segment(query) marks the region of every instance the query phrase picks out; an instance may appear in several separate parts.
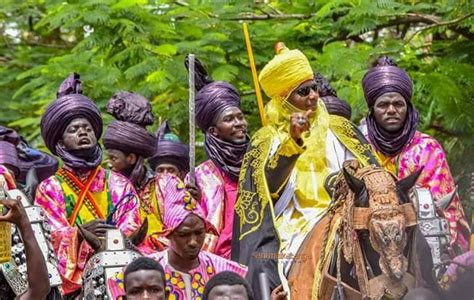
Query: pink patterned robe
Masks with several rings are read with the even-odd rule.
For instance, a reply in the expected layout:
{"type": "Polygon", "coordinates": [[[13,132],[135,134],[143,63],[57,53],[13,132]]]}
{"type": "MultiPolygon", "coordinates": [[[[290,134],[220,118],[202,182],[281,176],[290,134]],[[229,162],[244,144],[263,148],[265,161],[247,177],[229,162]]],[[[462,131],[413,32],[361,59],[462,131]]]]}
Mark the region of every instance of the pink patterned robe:
{"type": "MultiPolygon", "coordinates": [[[[83,240],[76,226],[69,226],[68,219],[65,196],[59,180],[55,175],[41,182],[37,189],[35,201],[36,205],[41,206],[46,214],[51,227],[53,246],[58,259],[58,264],[59,270],[62,276],[63,284],[62,288],[64,294],[69,294],[74,292],[81,288],[82,280],[82,274],[87,260],[94,254],[93,250],[85,240],[83,240]]],[[[101,168],[96,177],[92,182],[90,190],[93,194],[104,191],[104,187],[108,189],[107,197],[111,204],[109,207],[118,207],[113,216],[116,225],[124,234],[129,235],[139,228],[140,221],[139,216],[139,203],[137,195],[133,186],[126,178],[119,174],[101,168]],[[120,203],[120,199],[127,199],[120,203]]]]}
{"type": "MultiPolygon", "coordinates": [[[[207,235],[203,248],[203,250],[210,252],[228,259],[230,258],[231,249],[232,231],[234,212],[234,208],[237,196],[237,190],[238,182],[234,182],[215,165],[211,160],[207,160],[198,166],[195,172],[196,184],[201,191],[201,197],[200,204],[204,211],[206,218],[214,225],[220,236],[207,235]]],[[[188,176],[186,179],[189,180],[188,176]]]]}
{"type": "MultiPolygon", "coordinates": [[[[382,162],[387,169],[392,169],[399,178],[404,178],[423,167],[423,170],[416,184],[430,190],[435,200],[440,200],[444,196],[454,191],[455,184],[447,162],[445,153],[440,144],[432,137],[421,132],[417,131],[411,141],[407,144],[399,155],[394,157],[385,157],[379,153],[382,162]]],[[[451,234],[451,246],[454,251],[453,255],[466,252],[469,248],[469,240],[470,232],[459,196],[456,194],[450,204],[444,212],[445,216],[449,222],[451,234]]]]}

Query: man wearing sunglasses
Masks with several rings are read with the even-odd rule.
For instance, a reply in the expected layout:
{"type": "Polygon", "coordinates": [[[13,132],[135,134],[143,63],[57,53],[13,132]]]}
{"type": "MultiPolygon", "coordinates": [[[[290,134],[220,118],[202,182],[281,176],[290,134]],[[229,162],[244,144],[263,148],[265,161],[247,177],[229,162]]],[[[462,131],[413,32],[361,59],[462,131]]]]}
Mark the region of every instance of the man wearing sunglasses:
{"type": "MultiPolygon", "coordinates": [[[[265,108],[267,125],[259,130],[252,138],[250,147],[243,160],[235,218],[232,258],[249,267],[248,281],[252,283],[255,292],[259,290],[259,273],[264,272],[269,276],[271,291],[281,283],[288,290],[286,278],[293,263],[307,263],[303,258],[295,256],[305,237],[326,212],[331,200],[331,179],[342,167],[343,162],[349,159],[358,158],[362,166],[378,163],[370,151],[370,144],[363,145],[359,140],[360,132],[345,118],[331,119],[323,102],[319,100],[319,89],[313,77],[313,71],[305,55],[298,50],[290,50],[281,43],[276,45],[277,55],[264,67],[259,76],[259,80],[264,91],[271,99],[265,108]]],[[[292,299],[301,299],[308,294],[296,295],[291,294],[292,299]]]]}

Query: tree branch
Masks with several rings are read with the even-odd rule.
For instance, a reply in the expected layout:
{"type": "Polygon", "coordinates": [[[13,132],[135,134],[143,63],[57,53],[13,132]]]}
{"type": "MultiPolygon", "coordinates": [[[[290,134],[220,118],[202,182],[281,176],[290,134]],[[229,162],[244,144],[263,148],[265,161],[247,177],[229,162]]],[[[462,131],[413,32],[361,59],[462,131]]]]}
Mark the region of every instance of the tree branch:
{"type": "Polygon", "coordinates": [[[437,22],[433,23],[430,25],[422,28],[414,32],[410,37],[405,43],[406,44],[410,42],[415,36],[424,31],[439,27],[446,26],[449,28],[453,27],[459,23],[473,16],[474,12],[472,12],[466,15],[449,21],[443,22],[437,22]]]}
{"type": "Polygon", "coordinates": [[[273,19],[285,20],[292,19],[296,19],[303,20],[311,18],[315,16],[316,15],[315,13],[309,14],[268,14],[260,15],[252,14],[251,13],[235,17],[223,18],[223,20],[227,20],[242,21],[248,20],[259,21],[273,19]]]}

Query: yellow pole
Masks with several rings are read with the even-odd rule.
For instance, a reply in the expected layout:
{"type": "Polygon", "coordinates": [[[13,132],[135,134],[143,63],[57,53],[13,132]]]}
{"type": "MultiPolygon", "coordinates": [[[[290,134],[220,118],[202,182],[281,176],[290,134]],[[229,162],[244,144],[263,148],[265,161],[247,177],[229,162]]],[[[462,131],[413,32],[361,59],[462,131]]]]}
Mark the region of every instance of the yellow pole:
{"type": "Polygon", "coordinates": [[[258,79],[253,52],[251,44],[249,32],[247,23],[243,22],[243,28],[246,45],[249,59],[249,62],[252,74],[255,90],[257,101],[260,116],[263,127],[267,123],[265,118],[263,101],[258,79]]]}

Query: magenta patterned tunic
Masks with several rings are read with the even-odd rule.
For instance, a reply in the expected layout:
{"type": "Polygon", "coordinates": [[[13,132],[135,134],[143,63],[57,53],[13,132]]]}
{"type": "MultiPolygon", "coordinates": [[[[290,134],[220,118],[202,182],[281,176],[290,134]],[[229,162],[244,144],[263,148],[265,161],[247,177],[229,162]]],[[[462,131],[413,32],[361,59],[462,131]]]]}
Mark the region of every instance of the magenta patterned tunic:
{"type": "MultiPolygon", "coordinates": [[[[441,145],[432,137],[421,132],[417,131],[411,141],[407,144],[399,155],[394,157],[384,157],[380,155],[385,168],[392,171],[400,178],[404,178],[423,167],[423,170],[417,182],[417,185],[429,189],[435,200],[440,200],[444,196],[454,191],[455,184],[449,168],[445,153],[441,145]]],[[[451,233],[451,246],[453,250],[453,256],[468,251],[469,247],[469,240],[470,232],[459,196],[456,194],[453,200],[444,212],[445,216],[449,222],[451,233]]]]}
{"type": "MultiPolygon", "coordinates": [[[[81,288],[83,271],[87,261],[94,253],[93,249],[81,237],[76,226],[71,226],[68,221],[69,201],[71,196],[68,191],[63,190],[64,184],[54,175],[39,184],[36,194],[35,204],[42,207],[48,218],[49,224],[51,226],[53,246],[58,259],[59,269],[62,276],[63,284],[62,288],[64,294],[69,294],[81,288]]],[[[91,184],[90,189],[91,193],[101,199],[97,199],[98,203],[105,196],[106,215],[112,212],[117,208],[112,217],[115,224],[124,234],[129,235],[139,228],[140,221],[139,216],[139,206],[138,197],[132,184],[122,175],[100,168],[97,175],[91,184]]],[[[88,222],[88,216],[83,214],[84,222],[88,222]]],[[[82,211],[78,214],[81,216],[82,211]]]]}
{"type": "Polygon", "coordinates": [[[231,251],[232,229],[234,213],[234,208],[237,196],[237,190],[238,182],[234,182],[215,165],[211,160],[207,160],[198,166],[195,171],[196,185],[200,188],[202,196],[201,195],[200,204],[204,211],[206,217],[218,231],[219,236],[207,235],[203,248],[204,250],[229,259],[231,251]]]}

